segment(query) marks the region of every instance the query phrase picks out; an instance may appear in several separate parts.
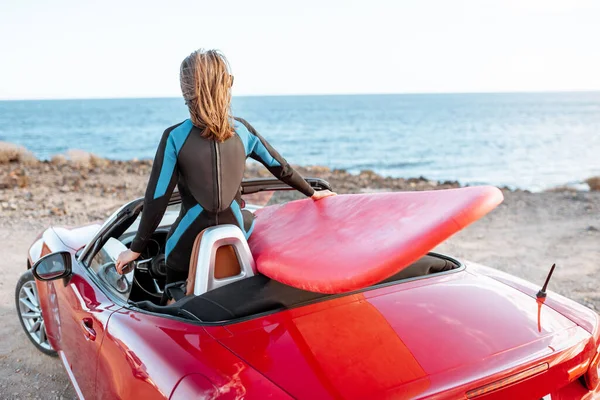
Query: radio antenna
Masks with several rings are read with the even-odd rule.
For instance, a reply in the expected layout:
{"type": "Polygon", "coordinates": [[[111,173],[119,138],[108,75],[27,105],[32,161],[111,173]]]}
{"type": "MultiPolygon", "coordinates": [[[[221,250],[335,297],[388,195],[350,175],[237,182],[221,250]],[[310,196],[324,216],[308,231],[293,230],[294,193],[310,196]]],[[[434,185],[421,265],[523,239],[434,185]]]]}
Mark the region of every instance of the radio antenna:
{"type": "Polygon", "coordinates": [[[553,264],[542,288],[537,294],[536,296],[538,299],[542,299],[546,297],[547,293],[546,294],[547,287],[557,264],[553,264]]]}

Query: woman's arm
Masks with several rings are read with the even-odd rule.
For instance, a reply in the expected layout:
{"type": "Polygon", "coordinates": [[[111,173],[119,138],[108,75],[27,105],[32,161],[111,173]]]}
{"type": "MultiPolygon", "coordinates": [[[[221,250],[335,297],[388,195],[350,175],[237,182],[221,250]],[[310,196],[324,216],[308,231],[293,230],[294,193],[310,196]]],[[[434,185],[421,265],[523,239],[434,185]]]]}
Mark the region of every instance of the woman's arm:
{"type": "Polygon", "coordinates": [[[236,117],[235,119],[242,124],[245,129],[241,130],[238,129],[238,134],[242,140],[246,151],[246,155],[260,162],[276,177],[293,188],[310,197],[315,193],[314,189],[310,186],[298,172],[292,168],[282,156],[245,120],[236,117]]]}
{"type": "Polygon", "coordinates": [[[141,220],[136,236],[132,243],[130,248],[133,252],[140,253],[145,247],[148,241],[160,222],[168,205],[170,199],[178,180],[177,153],[175,142],[171,132],[175,129],[168,129],[163,135],[154,160],[151,174],[147,186],[141,220]]]}

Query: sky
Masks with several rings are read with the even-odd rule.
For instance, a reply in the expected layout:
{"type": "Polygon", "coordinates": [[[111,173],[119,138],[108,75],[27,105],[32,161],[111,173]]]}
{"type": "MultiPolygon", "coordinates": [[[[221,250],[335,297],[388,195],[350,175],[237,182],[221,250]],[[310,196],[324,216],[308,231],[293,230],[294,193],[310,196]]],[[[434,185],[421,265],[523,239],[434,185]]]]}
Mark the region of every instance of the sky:
{"type": "Polygon", "coordinates": [[[600,0],[370,0],[366,1],[308,0],[295,2],[271,0],[235,1],[153,1],[0,0],[0,99],[171,97],[180,95],[178,77],[180,61],[197,48],[219,48],[228,58],[235,76],[234,95],[480,92],[600,90],[600,0]]]}

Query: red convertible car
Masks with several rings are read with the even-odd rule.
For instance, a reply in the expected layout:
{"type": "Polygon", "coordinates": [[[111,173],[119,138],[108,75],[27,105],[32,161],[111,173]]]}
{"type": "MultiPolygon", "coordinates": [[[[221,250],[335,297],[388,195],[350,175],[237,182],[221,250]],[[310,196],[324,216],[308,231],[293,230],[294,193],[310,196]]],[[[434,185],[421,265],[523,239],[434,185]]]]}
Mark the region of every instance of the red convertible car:
{"type": "MultiPolygon", "coordinates": [[[[432,252],[383,281],[350,293],[324,294],[297,289],[253,272],[247,242],[230,226],[210,228],[201,239],[203,250],[193,254],[198,265],[194,292],[171,305],[161,306],[165,275],[164,249],[167,233],[178,213],[180,198],[176,193],[148,248],[130,272],[120,276],[113,267],[116,258],[132,241],[143,205],[142,199],[127,203],[102,224],[72,229],[52,227],[43,232],[29,250],[27,268],[16,286],[17,311],[26,334],[38,350],[61,359],[79,397],[90,399],[289,399],[421,399],[592,399],[600,392],[598,371],[600,362],[598,316],[594,311],[550,291],[546,297],[536,295],[541,287],[496,270],[432,252]],[[238,264],[223,263],[214,254],[224,244],[234,248],[238,264]]],[[[249,204],[259,197],[268,198],[273,193],[284,197],[291,194],[290,188],[272,179],[244,181],[242,189],[251,212],[258,207],[249,204]]],[[[327,181],[308,179],[316,190],[329,188],[327,181]]]]}

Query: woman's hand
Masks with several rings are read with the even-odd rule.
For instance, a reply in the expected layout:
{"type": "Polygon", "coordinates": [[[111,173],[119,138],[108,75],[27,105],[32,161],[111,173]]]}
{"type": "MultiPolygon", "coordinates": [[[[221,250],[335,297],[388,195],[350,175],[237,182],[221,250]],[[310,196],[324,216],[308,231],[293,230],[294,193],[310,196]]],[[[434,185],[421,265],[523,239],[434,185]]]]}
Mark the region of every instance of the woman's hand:
{"type": "Polygon", "coordinates": [[[317,201],[327,197],[334,196],[338,195],[334,192],[327,190],[323,190],[321,191],[315,191],[313,195],[310,197],[315,201],[317,201]]]}
{"type": "Polygon", "coordinates": [[[119,274],[123,274],[123,270],[126,265],[137,259],[140,255],[140,253],[134,252],[133,251],[128,249],[127,251],[121,252],[117,259],[115,266],[116,269],[119,274]]]}

